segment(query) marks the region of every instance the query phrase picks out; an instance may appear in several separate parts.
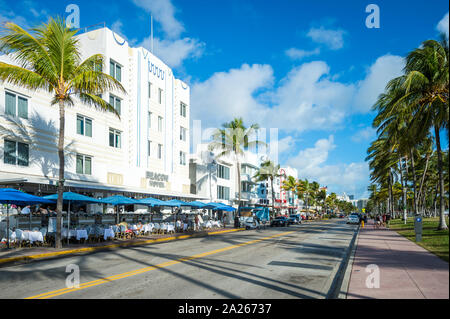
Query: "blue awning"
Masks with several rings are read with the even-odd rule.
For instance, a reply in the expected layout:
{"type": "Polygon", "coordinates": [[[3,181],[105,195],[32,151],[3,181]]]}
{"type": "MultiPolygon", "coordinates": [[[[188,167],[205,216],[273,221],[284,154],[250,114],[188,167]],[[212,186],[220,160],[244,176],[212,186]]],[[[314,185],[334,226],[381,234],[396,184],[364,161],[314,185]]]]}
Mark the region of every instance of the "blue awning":
{"type": "MultiPolygon", "coordinates": [[[[94,198],[83,195],[77,193],[69,192],[64,192],[63,195],[63,201],[66,202],[73,202],[94,203],[102,203],[102,201],[94,198]]],[[[58,194],[54,194],[52,195],[44,196],[45,199],[51,200],[56,202],[58,198],[58,194]]]]}
{"type": "Polygon", "coordinates": [[[142,205],[153,206],[151,207],[158,206],[164,206],[165,202],[161,200],[154,198],[151,197],[147,198],[139,200],[139,201],[142,205]]]}
{"type": "Polygon", "coordinates": [[[43,204],[47,203],[48,204],[54,204],[54,202],[48,199],[28,194],[15,189],[6,188],[4,189],[0,189],[0,203],[5,204],[26,205],[43,204]]]}
{"type": "Polygon", "coordinates": [[[109,204],[114,206],[121,205],[127,205],[142,204],[139,200],[119,195],[115,195],[115,196],[108,197],[101,200],[102,203],[109,204]]]}

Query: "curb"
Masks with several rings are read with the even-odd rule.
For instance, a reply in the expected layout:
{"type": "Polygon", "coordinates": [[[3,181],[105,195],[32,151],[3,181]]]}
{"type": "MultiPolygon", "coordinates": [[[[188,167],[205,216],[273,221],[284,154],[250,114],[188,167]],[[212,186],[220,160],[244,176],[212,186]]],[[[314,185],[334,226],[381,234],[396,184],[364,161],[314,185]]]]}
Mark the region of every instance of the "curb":
{"type": "Polygon", "coordinates": [[[353,265],[358,244],[360,232],[358,230],[358,233],[356,239],[355,244],[352,249],[349,261],[345,271],[345,273],[341,287],[340,292],[337,298],[338,299],[347,299],[348,290],[350,282],[351,276],[351,272],[353,268],[353,265]]]}
{"type": "Polygon", "coordinates": [[[0,259],[0,267],[9,266],[12,264],[20,264],[29,262],[62,258],[77,254],[85,254],[119,248],[125,248],[131,246],[137,246],[167,242],[192,238],[200,238],[218,234],[222,234],[241,231],[245,231],[245,228],[238,228],[236,229],[224,230],[220,231],[208,232],[186,235],[175,236],[163,238],[146,240],[135,242],[130,242],[94,247],[88,247],[63,251],[21,256],[0,259]]]}
{"type": "MultiPolygon", "coordinates": [[[[360,230],[360,224],[354,232],[351,242],[349,246],[345,252],[340,264],[330,277],[332,280],[330,287],[325,299],[339,299],[341,287],[343,286],[345,277],[348,267],[351,256],[356,246],[355,244],[360,230]]],[[[345,294],[347,293],[348,286],[346,289],[345,294]]]]}

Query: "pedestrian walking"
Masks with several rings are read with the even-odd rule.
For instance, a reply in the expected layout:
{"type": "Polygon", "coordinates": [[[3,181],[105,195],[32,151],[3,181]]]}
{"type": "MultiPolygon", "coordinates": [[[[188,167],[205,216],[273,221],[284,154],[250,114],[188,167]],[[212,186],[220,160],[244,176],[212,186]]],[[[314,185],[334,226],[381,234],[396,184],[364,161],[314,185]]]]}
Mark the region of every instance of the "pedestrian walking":
{"type": "Polygon", "coordinates": [[[386,216],[386,227],[389,228],[389,227],[391,216],[392,215],[388,214],[386,216]]]}
{"type": "Polygon", "coordinates": [[[198,230],[198,226],[199,220],[197,213],[195,216],[195,220],[194,231],[197,231],[198,230]]]}

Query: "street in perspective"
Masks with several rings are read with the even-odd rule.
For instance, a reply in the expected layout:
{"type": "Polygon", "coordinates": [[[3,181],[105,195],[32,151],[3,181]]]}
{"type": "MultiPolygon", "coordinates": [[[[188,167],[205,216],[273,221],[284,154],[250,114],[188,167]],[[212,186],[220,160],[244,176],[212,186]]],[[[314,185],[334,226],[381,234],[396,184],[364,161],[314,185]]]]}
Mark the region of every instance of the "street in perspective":
{"type": "Polygon", "coordinates": [[[298,299],[364,299],[449,299],[449,6],[447,1],[380,1],[371,4],[360,1],[337,3],[330,1],[185,1],[181,0],[61,1],[0,0],[0,299],[6,303],[15,300],[176,300],[166,308],[171,317],[191,314],[206,317],[231,314],[277,316],[283,302],[293,307],[298,299]]]}

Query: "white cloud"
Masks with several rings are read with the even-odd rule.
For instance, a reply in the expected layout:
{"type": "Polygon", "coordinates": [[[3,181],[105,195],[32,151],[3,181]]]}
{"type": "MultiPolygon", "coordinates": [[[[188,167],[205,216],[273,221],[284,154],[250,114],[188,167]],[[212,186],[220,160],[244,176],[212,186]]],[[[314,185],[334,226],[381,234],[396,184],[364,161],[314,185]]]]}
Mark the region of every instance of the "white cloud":
{"type": "Polygon", "coordinates": [[[301,150],[294,156],[287,160],[287,164],[297,169],[299,174],[299,178],[303,179],[306,178],[310,181],[316,181],[322,185],[328,186],[330,192],[335,192],[339,194],[343,192],[350,192],[355,194],[363,192],[368,182],[368,176],[369,170],[366,162],[355,162],[348,164],[325,165],[331,152],[336,148],[334,141],[334,136],[330,135],[328,139],[321,139],[317,141],[313,147],[301,150]]]}
{"type": "Polygon", "coordinates": [[[314,42],[327,45],[330,49],[335,50],[341,49],[344,45],[344,36],[347,32],[341,29],[334,30],[330,29],[326,29],[323,27],[318,28],[311,28],[307,34],[307,36],[311,38],[314,42]]]}
{"type": "Polygon", "coordinates": [[[388,54],[378,58],[374,64],[370,67],[365,79],[358,83],[358,91],[354,103],[354,110],[364,113],[370,111],[377,100],[379,95],[384,92],[386,86],[389,80],[402,75],[402,71],[404,66],[404,59],[401,57],[388,54]]]}
{"type": "MultiPolygon", "coordinates": [[[[180,67],[184,60],[190,58],[198,58],[202,56],[204,51],[205,44],[197,39],[187,38],[171,40],[173,39],[164,39],[154,38],[154,54],[171,67],[175,68],[180,67]]],[[[151,40],[149,36],[139,45],[151,50],[151,40]]]]}
{"type": "Polygon", "coordinates": [[[303,64],[294,68],[280,81],[273,88],[273,71],[270,65],[244,65],[239,69],[216,73],[204,82],[195,83],[192,87],[192,101],[193,119],[202,118],[206,125],[213,126],[219,125],[233,117],[240,116],[253,123],[259,123],[261,127],[270,128],[277,128],[289,131],[301,132],[311,130],[330,130],[340,126],[346,117],[354,113],[366,113],[375,102],[379,94],[382,93],[388,80],[400,74],[403,65],[401,57],[386,55],[378,59],[369,69],[366,78],[356,83],[345,83],[334,80],[335,76],[331,74],[329,66],[324,61],[315,61],[303,64]]]}
{"type": "Polygon", "coordinates": [[[263,88],[269,87],[273,81],[273,69],[268,65],[260,65],[256,64],[252,65],[244,64],[238,69],[232,69],[227,72],[219,72],[214,74],[207,80],[203,82],[194,83],[191,90],[192,118],[193,120],[201,118],[207,125],[216,127],[232,118],[241,116],[246,119],[251,119],[252,122],[258,122],[258,120],[265,111],[265,107],[253,96],[255,92],[263,88]]]}
{"type": "Polygon", "coordinates": [[[318,48],[309,51],[295,48],[291,48],[287,50],[286,49],[285,53],[287,56],[293,60],[300,60],[304,58],[305,57],[316,55],[317,55],[320,53],[320,49],[318,48]]]}
{"type": "MultiPolygon", "coordinates": [[[[177,68],[181,66],[184,60],[192,58],[199,58],[204,54],[205,43],[197,39],[188,37],[181,38],[181,35],[185,30],[181,22],[175,18],[175,8],[170,0],[132,0],[135,4],[153,15],[153,19],[160,23],[166,37],[154,37],[154,44],[153,42],[154,53],[172,68],[177,68]]],[[[151,38],[147,36],[139,45],[151,50],[151,38]]]]}
{"type": "Polygon", "coordinates": [[[153,19],[160,23],[164,31],[169,38],[175,38],[179,37],[181,33],[185,30],[183,25],[175,17],[175,8],[170,0],[132,0],[136,5],[142,8],[153,15],[153,19]]]}
{"type": "Polygon", "coordinates": [[[304,131],[314,129],[330,129],[341,122],[345,116],[354,91],[353,85],[349,85],[331,80],[329,76],[330,70],[328,65],[322,61],[314,61],[309,63],[305,63],[300,66],[293,69],[289,73],[280,83],[280,85],[272,95],[272,101],[274,106],[268,109],[265,115],[264,121],[264,125],[271,125],[267,127],[276,127],[287,130],[304,131]]]}
{"type": "Polygon", "coordinates": [[[11,22],[15,23],[20,26],[27,29],[31,26],[29,26],[29,20],[24,17],[16,14],[11,10],[9,6],[5,1],[1,0],[0,1],[0,26],[7,22],[11,22]]]}
{"type": "Polygon", "coordinates": [[[436,28],[440,33],[442,33],[446,34],[447,38],[449,38],[449,12],[447,12],[445,16],[441,19],[436,28]]]}
{"type": "Polygon", "coordinates": [[[354,134],[351,138],[355,143],[358,143],[364,141],[368,141],[376,135],[376,130],[371,127],[367,127],[365,128],[360,130],[354,134]]]}

